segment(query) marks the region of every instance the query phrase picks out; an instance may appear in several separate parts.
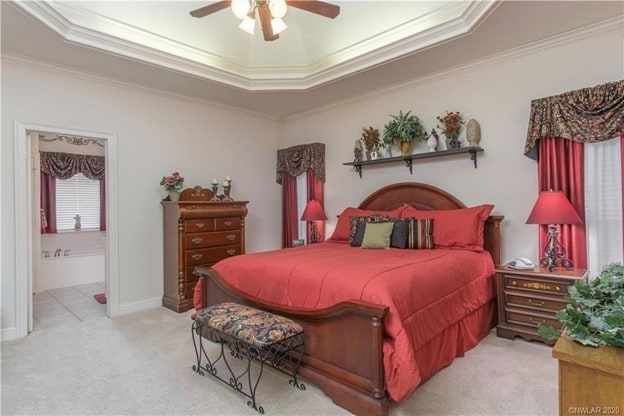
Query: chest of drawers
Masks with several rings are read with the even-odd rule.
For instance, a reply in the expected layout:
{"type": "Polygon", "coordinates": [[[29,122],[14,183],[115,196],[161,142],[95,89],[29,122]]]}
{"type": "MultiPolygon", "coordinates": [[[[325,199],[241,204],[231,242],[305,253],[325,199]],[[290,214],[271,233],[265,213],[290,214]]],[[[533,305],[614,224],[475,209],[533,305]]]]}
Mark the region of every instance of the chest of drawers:
{"type": "Polygon", "coordinates": [[[537,324],[549,325],[559,329],[563,326],[555,317],[556,312],[565,308],[568,291],[568,287],[578,280],[586,278],[588,272],[584,269],[558,270],[551,271],[538,267],[532,270],[517,270],[504,266],[498,266],[496,270],[496,276],[498,303],[498,313],[499,323],[497,327],[497,336],[512,339],[518,335],[527,340],[537,340],[545,342],[539,335],[537,331],[537,324]]]}
{"type": "Polygon", "coordinates": [[[234,255],[245,254],[245,217],[247,213],[247,201],[211,202],[212,191],[197,187],[182,191],[179,202],[163,201],[164,229],[164,279],[162,305],[180,313],[193,307],[193,290],[198,279],[194,267],[199,265],[210,266],[223,259],[234,255]]]}

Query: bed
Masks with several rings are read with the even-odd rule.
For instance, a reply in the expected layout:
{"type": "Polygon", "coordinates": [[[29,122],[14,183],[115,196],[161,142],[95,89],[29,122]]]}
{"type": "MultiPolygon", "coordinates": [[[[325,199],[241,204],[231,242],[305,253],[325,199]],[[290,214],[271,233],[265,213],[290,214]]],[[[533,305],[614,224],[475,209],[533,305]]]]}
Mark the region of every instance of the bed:
{"type": "MultiPolygon", "coordinates": [[[[213,268],[197,267],[201,277],[201,306],[207,306],[227,301],[249,305],[294,319],[304,327],[306,353],[299,374],[316,384],[338,405],[358,415],[387,415],[390,400],[401,401],[422,382],[479,342],[495,324],[495,308],[493,269],[500,261],[500,223],[503,217],[489,215],[483,227],[483,251],[441,249],[427,250],[365,250],[336,242],[332,242],[234,257],[216,264],[213,268]],[[394,293],[408,293],[407,299],[395,298],[394,293]],[[409,280],[417,270],[421,278],[409,280]]],[[[420,183],[401,183],[383,187],[365,199],[357,208],[375,211],[391,211],[408,204],[420,211],[452,210],[466,208],[461,201],[440,189],[420,183]]]]}

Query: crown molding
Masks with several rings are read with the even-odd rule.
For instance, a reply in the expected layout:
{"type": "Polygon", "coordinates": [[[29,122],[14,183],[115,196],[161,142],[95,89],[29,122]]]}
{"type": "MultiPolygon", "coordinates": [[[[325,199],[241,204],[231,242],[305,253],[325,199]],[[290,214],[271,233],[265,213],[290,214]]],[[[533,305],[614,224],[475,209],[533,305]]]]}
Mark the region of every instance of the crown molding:
{"type": "Polygon", "coordinates": [[[359,72],[465,34],[474,29],[485,15],[497,7],[499,2],[495,0],[462,2],[452,2],[435,11],[400,25],[378,36],[373,36],[306,66],[254,67],[248,68],[211,53],[65,3],[55,3],[28,0],[10,3],[43,23],[64,39],[71,42],[162,67],[249,91],[299,91],[313,88],[359,72]]]}
{"type": "Polygon", "coordinates": [[[132,90],[138,92],[197,104],[208,105],[214,108],[241,113],[242,112],[253,116],[275,121],[281,118],[273,114],[264,113],[228,105],[213,101],[188,96],[181,94],[177,94],[159,89],[145,86],[92,72],[71,68],[57,64],[34,59],[5,51],[0,51],[0,58],[1,63],[11,63],[17,65],[23,65],[33,67],[46,72],[54,72],[69,77],[82,79],[107,85],[117,87],[124,90],[132,90]]]}
{"type": "Polygon", "coordinates": [[[496,54],[470,62],[413,79],[403,83],[371,91],[340,101],[284,116],[280,119],[284,121],[289,121],[353,104],[385,96],[437,80],[476,70],[480,68],[518,58],[522,56],[540,52],[548,49],[606,33],[612,31],[624,31],[624,19],[619,16],[548,38],[533,42],[496,54]]]}

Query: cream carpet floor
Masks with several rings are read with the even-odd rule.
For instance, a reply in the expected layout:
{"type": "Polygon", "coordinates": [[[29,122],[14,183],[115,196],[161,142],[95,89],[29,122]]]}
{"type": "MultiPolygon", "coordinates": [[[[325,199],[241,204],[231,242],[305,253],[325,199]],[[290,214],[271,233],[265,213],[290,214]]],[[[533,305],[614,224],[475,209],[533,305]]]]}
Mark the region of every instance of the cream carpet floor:
{"type": "MultiPolygon", "coordinates": [[[[1,343],[1,415],[66,415],[258,415],[245,404],[247,400],[211,377],[200,376],[191,370],[195,358],[190,329],[190,312],[178,314],[163,307],[111,319],[101,318],[57,328],[36,330],[26,338],[1,343]]],[[[497,338],[493,330],[480,344],[420,386],[404,403],[391,405],[391,416],[426,415],[557,415],[557,361],[551,357],[551,348],[541,344],[497,338]]],[[[267,415],[348,415],[347,411],[335,405],[319,389],[304,379],[307,391],[299,391],[288,385],[286,376],[269,368],[263,375],[257,398],[267,415]]]]}

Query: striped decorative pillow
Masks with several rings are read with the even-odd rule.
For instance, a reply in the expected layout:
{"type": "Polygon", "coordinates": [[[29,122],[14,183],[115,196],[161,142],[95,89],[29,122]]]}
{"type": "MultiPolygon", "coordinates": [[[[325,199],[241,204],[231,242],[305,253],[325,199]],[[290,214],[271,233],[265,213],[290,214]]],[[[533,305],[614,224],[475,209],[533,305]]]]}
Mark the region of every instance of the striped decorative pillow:
{"type": "Polygon", "coordinates": [[[425,219],[409,218],[408,226],[407,249],[433,249],[433,219],[425,219]]]}

